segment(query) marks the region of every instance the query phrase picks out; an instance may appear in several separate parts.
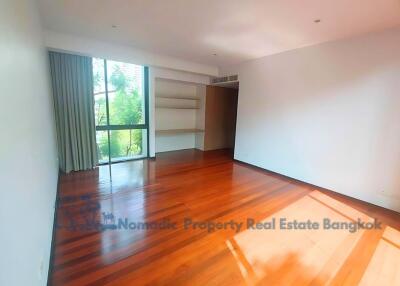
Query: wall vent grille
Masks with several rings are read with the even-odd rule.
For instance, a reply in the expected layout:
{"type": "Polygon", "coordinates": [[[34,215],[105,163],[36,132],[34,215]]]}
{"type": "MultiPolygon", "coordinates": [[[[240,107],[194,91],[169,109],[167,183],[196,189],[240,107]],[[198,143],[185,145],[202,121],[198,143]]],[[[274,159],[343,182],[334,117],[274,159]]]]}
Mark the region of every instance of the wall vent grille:
{"type": "Polygon", "coordinates": [[[222,83],[227,82],[233,82],[238,81],[238,75],[229,75],[231,76],[218,77],[214,78],[211,80],[212,84],[222,83]]]}

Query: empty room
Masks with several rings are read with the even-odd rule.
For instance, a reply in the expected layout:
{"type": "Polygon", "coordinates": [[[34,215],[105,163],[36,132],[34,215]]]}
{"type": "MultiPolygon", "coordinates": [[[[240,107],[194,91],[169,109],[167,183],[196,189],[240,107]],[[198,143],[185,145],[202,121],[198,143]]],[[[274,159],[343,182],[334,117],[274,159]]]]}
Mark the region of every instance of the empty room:
{"type": "Polygon", "coordinates": [[[400,0],[112,0],[0,0],[0,135],[0,178],[1,186],[0,217],[4,223],[0,235],[0,286],[77,285],[400,285],[400,0]]]}

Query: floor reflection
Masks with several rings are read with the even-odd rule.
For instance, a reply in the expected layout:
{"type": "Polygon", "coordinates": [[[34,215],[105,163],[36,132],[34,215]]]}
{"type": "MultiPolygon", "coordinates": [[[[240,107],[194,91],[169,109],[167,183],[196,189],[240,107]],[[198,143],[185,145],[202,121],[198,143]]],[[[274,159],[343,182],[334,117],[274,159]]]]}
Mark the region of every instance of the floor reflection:
{"type": "Polygon", "coordinates": [[[149,179],[149,160],[136,160],[127,162],[111,164],[111,177],[110,174],[110,165],[103,165],[98,167],[99,177],[98,181],[101,186],[105,189],[112,192],[116,192],[127,189],[132,190],[132,188],[145,186],[149,179]]]}
{"type": "Polygon", "coordinates": [[[329,192],[315,191],[309,186],[232,160],[230,150],[204,152],[191,150],[159,154],[156,160],[142,160],[113,164],[111,181],[108,165],[91,170],[60,176],[60,189],[57,216],[56,244],[52,280],[54,285],[237,285],[399,285],[400,253],[400,224],[398,214],[329,192]],[[257,230],[244,227],[239,230],[230,228],[211,231],[205,229],[183,228],[186,217],[199,222],[245,222],[250,218],[257,222],[270,222],[273,217],[279,225],[279,219],[320,222],[325,218],[335,221],[352,223],[358,220],[371,223],[377,217],[386,223],[382,229],[353,231],[346,229],[282,230],[277,224],[275,230],[257,230]],[[127,219],[131,222],[146,223],[170,221],[177,226],[169,229],[138,229],[91,228],[84,227],[101,224],[113,218],[117,224],[119,219],[127,219]]]}

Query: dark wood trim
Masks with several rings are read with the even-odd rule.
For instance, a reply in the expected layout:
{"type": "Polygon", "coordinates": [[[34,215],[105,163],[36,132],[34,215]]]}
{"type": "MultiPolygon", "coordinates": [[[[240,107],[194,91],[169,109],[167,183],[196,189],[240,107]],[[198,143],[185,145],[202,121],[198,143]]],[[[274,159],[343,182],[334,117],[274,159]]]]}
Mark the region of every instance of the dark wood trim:
{"type": "Polygon", "coordinates": [[[395,214],[399,215],[400,213],[390,209],[377,205],[368,202],[352,197],[342,194],[332,190],[328,189],[303,181],[272,171],[243,161],[234,158],[233,160],[238,163],[245,165],[249,167],[275,175],[283,179],[292,183],[306,185],[311,188],[325,193],[326,194],[332,193],[336,196],[344,198],[348,200],[351,200],[359,202],[357,203],[367,204],[373,207],[377,207],[389,212],[393,212],[395,214]]]}
{"type": "Polygon", "coordinates": [[[126,162],[141,160],[148,159],[148,157],[147,156],[143,156],[145,157],[133,158],[124,159],[113,161],[110,162],[112,163],[106,162],[98,163],[97,167],[99,166],[110,165],[126,162]]]}
{"type": "Polygon", "coordinates": [[[146,65],[144,68],[144,89],[145,109],[145,123],[146,127],[147,147],[147,157],[150,157],[150,149],[149,151],[150,145],[149,123],[149,111],[150,113],[149,106],[149,69],[146,65]]]}
{"type": "MultiPolygon", "coordinates": [[[[171,150],[169,151],[155,152],[156,156],[158,154],[177,152],[182,151],[195,150],[203,152],[207,152],[208,151],[203,151],[197,148],[184,148],[186,149],[171,150]]],[[[218,149],[221,150],[225,150],[223,149],[218,149]]],[[[209,150],[212,151],[214,150],[209,150]]]]}
{"type": "Polygon", "coordinates": [[[53,274],[53,270],[55,253],[56,237],[56,231],[58,207],[58,201],[60,190],[60,180],[61,172],[59,169],[58,174],[57,183],[56,196],[54,204],[53,226],[52,231],[51,247],[48,271],[47,284],[48,286],[52,285],[51,280],[51,278],[53,274]]]}
{"type": "Polygon", "coordinates": [[[134,124],[132,125],[104,125],[96,126],[96,131],[100,131],[115,130],[125,130],[142,129],[146,129],[148,128],[148,124],[134,124]]]}

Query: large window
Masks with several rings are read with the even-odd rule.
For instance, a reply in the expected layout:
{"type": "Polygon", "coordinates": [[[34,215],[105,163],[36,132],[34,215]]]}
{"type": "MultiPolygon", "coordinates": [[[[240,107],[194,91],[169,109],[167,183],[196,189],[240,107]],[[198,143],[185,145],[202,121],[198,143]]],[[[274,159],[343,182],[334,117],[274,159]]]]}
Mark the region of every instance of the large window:
{"type": "Polygon", "coordinates": [[[148,155],[148,75],[147,68],[142,66],[94,58],[93,66],[96,131],[96,138],[98,149],[99,163],[114,162],[147,157],[148,155]]]}

